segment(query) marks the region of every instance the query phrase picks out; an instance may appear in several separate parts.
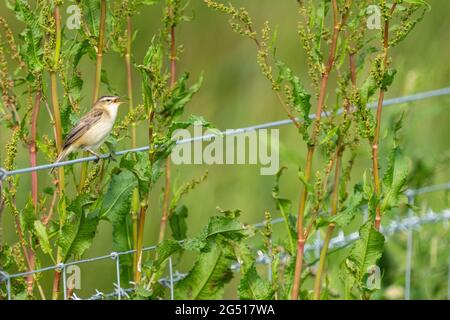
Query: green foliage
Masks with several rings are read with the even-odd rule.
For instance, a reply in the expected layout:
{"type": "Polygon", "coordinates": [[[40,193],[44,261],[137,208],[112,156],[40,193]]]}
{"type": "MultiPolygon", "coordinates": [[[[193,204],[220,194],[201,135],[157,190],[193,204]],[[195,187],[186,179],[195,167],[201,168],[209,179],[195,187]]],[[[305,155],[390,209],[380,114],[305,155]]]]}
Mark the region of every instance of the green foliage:
{"type": "MultiPolygon", "coordinates": [[[[345,289],[342,294],[334,292],[332,275],[323,276],[325,286],[320,297],[370,298],[375,289],[369,285],[369,268],[380,263],[384,248],[384,237],[372,226],[377,211],[383,215],[401,206],[408,180],[409,160],[397,135],[401,120],[385,138],[377,136],[380,123],[367,107],[393,86],[397,71],[392,67],[391,50],[407,37],[429,9],[428,2],[421,0],[396,1],[396,7],[385,1],[359,1],[339,0],[335,26],[332,1],[294,1],[292,9],[298,13],[297,32],[303,52],[293,60],[279,46],[284,36],[279,34],[284,29],[252,17],[247,9],[210,0],[204,0],[205,6],[228,16],[231,29],[256,45],[255,60],[289,118],[299,117],[297,127],[302,145],[288,146],[290,150],[317,150],[321,157],[309,153],[305,163],[298,163],[297,186],[305,189],[304,214],[295,217],[292,211],[294,202],[281,196],[280,180],[285,168],[279,169],[271,195],[285,223],[285,237],[273,240],[270,214],[266,212],[266,224],[262,233],[263,250],[270,255],[273,274],[272,283],[260,275],[253,253],[260,245],[254,229],[239,221],[240,210],[219,210],[222,214],[212,217],[200,234],[184,241],[188,233],[188,218],[199,215],[182,203],[183,197],[205,180],[207,174],[169,189],[168,219],[172,238],[157,244],[155,255],[143,256],[143,281],[135,286],[134,299],[167,299],[167,290],[158,281],[165,275],[168,258],[177,269],[185,249],[196,257],[187,276],[175,285],[176,298],[186,299],[222,299],[226,286],[234,276],[230,266],[239,261],[241,277],[236,295],[241,299],[287,299],[291,296],[299,235],[304,235],[306,241],[325,226],[347,231],[358,225],[360,236],[341,265],[340,273],[345,289]],[[378,143],[381,175],[381,192],[370,166],[362,177],[352,175],[354,162],[366,164],[363,155],[368,153],[367,146],[361,146],[361,138],[378,143]],[[391,29],[374,31],[367,29],[367,7],[372,4],[380,5],[382,30],[388,21],[391,29]],[[316,110],[315,102],[322,99],[321,111],[329,116],[318,121],[309,115],[316,110]],[[361,227],[361,208],[368,205],[369,218],[361,227]],[[304,229],[297,232],[296,224],[301,218],[304,229]],[[307,67],[296,73],[304,57],[307,67]],[[389,136],[393,136],[394,146],[388,150],[389,136]],[[290,66],[282,61],[295,61],[290,66]]],[[[184,46],[178,46],[180,22],[192,20],[185,13],[190,2],[179,0],[76,1],[81,10],[81,29],[72,31],[64,26],[65,2],[13,0],[5,3],[18,21],[13,32],[0,16],[0,122],[9,132],[3,167],[10,171],[22,165],[21,152],[33,159],[33,143],[37,145],[37,159],[55,160],[57,149],[52,135],[59,120],[55,115],[60,112],[63,137],[90,106],[89,70],[97,58],[100,41],[100,3],[106,3],[106,40],[102,51],[104,56],[118,53],[141,78],[140,89],[134,94],[141,97],[107,142],[110,151],[129,143],[128,127],[144,128],[150,151],[126,154],[116,162],[105,160],[93,166],[85,185],[74,193],[71,184],[78,181],[78,170],[65,169],[65,186],[57,179],[50,180],[39,175],[38,195],[21,194],[27,185],[23,178],[9,177],[1,184],[0,215],[4,206],[11,215],[19,241],[11,245],[0,243],[0,264],[3,270],[28,271],[30,257],[35,259],[35,269],[48,260],[58,263],[80,258],[91,246],[102,220],[112,227],[112,251],[134,250],[145,235],[137,235],[138,225],[149,211],[152,219],[159,214],[158,205],[150,202],[166,169],[166,162],[176,142],[172,140],[173,131],[199,125],[210,129],[214,126],[201,116],[185,117],[186,109],[203,85],[203,74],[197,70],[191,70],[200,77],[193,80],[178,64],[184,46]],[[137,61],[132,44],[141,30],[130,28],[135,16],[141,13],[146,15],[156,8],[162,8],[160,29],[143,42],[148,47],[142,61],[137,61]],[[56,92],[51,92],[47,79],[49,73],[57,79],[56,92]],[[61,25],[61,42],[57,36],[56,23],[61,25]],[[60,10],[60,21],[55,20],[55,8],[60,10]],[[176,43],[171,43],[171,32],[176,32],[176,43]],[[34,116],[40,121],[37,128],[32,125],[34,116]],[[39,104],[41,113],[33,115],[39,104]],[[171,62],[176,62],[176,70],[172,70],[171,62]],[[60,110],[48,108],[59,104],[60,110]],[[44,120],[49,128],[41,125],[44,120]]],[[[106,59],[100,71],[102,90],[123,96],[124,86],[112,74],[106,59]]],[[[300,297],[309,299],[313,296],[304,280],[317,275],[314,261],[306,254],[302,266],[300,297]]],[[[133,278],[133,255],[120,255],[122,285],[128,285],[133,278]]],[[[16,298],[29,298],[28,279],[21,278],[13,281],[13,294],[16,298]]],[[[430,171],[415,163],[418,185],[430,171]]],[[[31,283],[31,292],[40,292],[40,276],[31,283]]],[[[0,298],[6,297],[1,287],[0,298]]]]}
{"type": "Polygon", "coordinates": [[[182,240],[186,238],[187,232],[187,225],[186,220],[188,216],[188,208],[184,205],[178,207],[174,210],[172,212],[169,219],[170,227],[172,231],[172,236],[177,240],[182,240]]]}
{"type": "Polygon", "coordinates": [[[388,160],[388,166],[385,173],[383,177],[383,195],[381,203],[381,207],[383,212],[391,209],[398,205],[400,198],[404,198],[403,189],[407,180],[408,175],[409,167],[407,160],[403,154],[398,146],[396,146],[389,155],[388,160]]]}
{"type": "Polygon", "coordinates": [[[137,179],[130,171],[118,171],[112,175],[108,190],[104,197],[100,211],[100,217],[109,220],[113,224],[120,224],[129,211],[132,191],[137,185],[137,179]]]}
{"type": "Polygon", "coordinates": [[[286,226],[287,234],[288,232],[289,248],[292,254],[295,250],[295,243],[297,236],[295,225],[295,217],[291,213],[292,208],[292,204],[290,200],[279,197],[279,181],[283,172],[287,168],[283,167],[276,173],[276,181],[274,186],[272,190],[272,196],[275,202],[277,208],[280,212],[284,220],[286,226]]]}
{"type": "Polygon", "coordinates": [[[270,283],[266,280],[260,277],[256,270],[255,265],[252,265],[244,275],[240,282],[238,290],[238,294],[240,299],[245,300],[268,300],[273,298],[273,291],[270,283]]]}
{"type": "Polygon", "coordinates": [[[229,246],[223,245],[218,241],[210,240],[207,244],[207,249],[200,253],[196,261],[194,266],[186,277],[175,285],[176,299],[194,299],[198,300],[213,299],[221,299],[223,296],[224,285],[230,281],[232,277],[232,272],[230,268],[234,258],[229,246]]]}
{"type": "Polygon", "coordinates": [[[341,267],[341,276],[345,284],[345,298],[351,298],[353,295],[353,289],[356,288],[360,294],[360,296],[364,298],[368,293],[374,289],[367,286],[367,276],[370,269],[377,266],[377,264],[383,253],[384,247],[384,236],[374,228],[371,220],[368,220],[360,229],[359,234],[360,238],[353,245],[349,256],[346,258],[341,267]]]}
{"type": "Polygon", "coordinates": [[[43,252],[51,256],[52,254],[52,250],[46,228],[45,227],[41,221],[37,220],[34,223],[35,232],[38,239],[39,239],[39,243],[41,248],[43,252]]]}
{"type": "MultiPolygon", "coordinates": [[[[204,229],[199,236],[184,243],[184,248],[188,250],[193,250],[199,252],[196,262],[185,278],[175,285],[176,299],[220,299],[223,295],[224,285],[230,281],[233,276],[230,266],[236,261],[244,261],[244,270],[246,275],[249,271],[251,266],[248,266],[250,253],[243,245],[242,241],[254,234],[252,230],[240,223],[237,219],[239,215],[239,211],[223,211],[224,216],[215,216],[211,218],[208,224],[204,229]],[[245,255],[241,255],[244,249],[245,255]]],[[[249,273],[246,277],[246,283],[242,284],[242,290],[243,294],[249,290],[255,290],[262,298],[263,292],[263,286],[257,275],[249,273]]]]}
{"type": "Polygon", "coordinates": [[[162,109],[158,112],[162,118],[170,124],[173,120],[178,118],[179,116],[183,114],[185,106],[191,101],[194,94],[198,92],[200,88],[203,81],[203,76],[201,76],[199,80],[195,84],[188,88],[186,87],[186,83],[189,78],[189,73],[184,73],[178,80],[175,86],[167,100],[162,104],[162,109]]]}
{"type": "Polygon", "coordinates": [[[241,242],[242,243],[235,243],[234,249],[237,261],[240,263],[240,271],[242,275],[238,289],[238,295],[240,299],[247,300],[265,300],[272,299],[274,295],[274,291],[271,284],[268,280],[262,278],[257,272],[252,251],[248,246],[241,242]]]}
{"type": "Polygon", "coordinates": [[[182,240],[186,238],[187,227],[186,220],[188,216],[188,208],[184,205],[179,206],[180,199],[194,189],[194,188],[205,180],[208,174],[207,171],[204,175],[197,179],[195,179],[182,185],[179,189],[175,191],[173,196],[170,202],[169,215],[169,222],[173,237],[177,240],[182,240]]]}
{"type": "Polygon", "coordinates": [[[335,216],[321,215],[316,224],[319,226],[327,225],[333,223],[337,225],[342,228],[348,227],[355,218],[355,216],[359,215],[362,211],[362,207],[366,202],[365,196],[361,189],[361,187],[357,185],[354,190],[342,204],[340,209],[335,216]]]}
{"type": "MultiPolygon", "coordinates": [[[[124,170],[113,173],[107,192],[104,196],[100,211],[100,217],[107,220],[112,224],[113,230],[113,250],[118,252],[131,250],[133,246],[132,228],[130,212],[132,195],[133,191],[138,185],[138,181],[135,174],[127,170],[124,170]]],[[[131,279],[132,255],[121,256],[121,275],[126,283],[131,279]]]]}
{"type": "Polygon", "coordinates": [[[57,242],[62,251],[61,252],[62,259],[65,263],[70,257],[77,256],[81,256],[90,246],[94,238],[100,218],[97,212],[85,212],[91,201],[86,195],[81,195],[75,199],[67,209],[69,213],[63,226],[59,232],[59,236],[57,242]]]}

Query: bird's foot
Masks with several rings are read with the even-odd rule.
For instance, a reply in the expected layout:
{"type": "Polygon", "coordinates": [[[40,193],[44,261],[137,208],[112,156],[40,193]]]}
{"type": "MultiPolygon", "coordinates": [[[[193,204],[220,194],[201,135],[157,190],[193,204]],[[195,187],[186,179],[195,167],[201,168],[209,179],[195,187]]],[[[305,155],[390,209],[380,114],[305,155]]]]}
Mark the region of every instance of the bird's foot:
{"type": "Polygon", "coordinates": [[[116,162],[117,160],[117,158],[114,152],[110,152],[112,153],[109,153],[108,159],[111,161],[116,162]]]}

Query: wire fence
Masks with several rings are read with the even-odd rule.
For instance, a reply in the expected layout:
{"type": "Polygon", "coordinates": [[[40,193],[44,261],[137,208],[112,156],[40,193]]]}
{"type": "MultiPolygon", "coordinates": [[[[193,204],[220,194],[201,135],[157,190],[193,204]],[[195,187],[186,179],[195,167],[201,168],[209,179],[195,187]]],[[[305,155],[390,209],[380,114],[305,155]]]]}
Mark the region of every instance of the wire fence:
{"type": "MultiPolygon", "coordinates": [[[[109,254],[50,266],[30,271],[13,274],[9,274],[4,271],[0,271],[0,283],[5,281],[8,300],[12,299],[11,280],[18,278],[22,278],[30,275],[39,274],[47,271],[58,270],[62,272],[62,279],[64,299],[68,299],[67,268],[74,265],[78,265],[96,262],[110,259],[114,261],[115,271],[115,283],[113,283],[114,291],[106,294],[98,290],[90,297],[85,299],[92,300],[116,298],[120,300],[123,298],[128,298],[134,288],[122,288],[120,280],[120,257],[126,255],[134,254],[137,250],[130,250],[121,252],[112,252],[109,254]]],[[[450,210],[448,209],[439,213],[429,210],[424,214],[419,216],[413,214],[412,209],[410,209],[407,217],[397,221],[397,220],[390,221],[387,225],[382,226],[380,231],[387,237],[400,232],[406,232],[408,236],[407,239],[407,248],[405,266],[405,279],[404,298],[409,300],[411,291],[411,279],[413,244],[413,235],[415,230],[419,230],[421,226],[445,222],[446,224],[450,219],[450,210]]],[[[159,282],[170,290],[170,298],[174,300],[174,284],[184,278],[186,274],[181,273],[173,269],[173,262],[170,256],[168,262],[169,268],[167,277],[159,280],[159,282]]],[[[449,183],[430,186],[414,190],[408,190],[404,193],[408,196],[409,205],[413,205],[414,201],[417,196],[440,191],[450,190],[450,181],[449,183]]],[[[345,247],[359,239],[359,232],[353,232],[347,235],[341,230],[338,235],[332,238],[329,244],[329,249],[337,249],[345,247]]],[[[317,232],[317,236],[314,242],[310,242],[305,245],[305,253],[312,254],[317,258],[323,245],[323,241],[320,237],[320,232],[317,232]]],[[[256,264],[268,265],[268,278],[270,282],[272,278],[271,259],[270,255],[261,251],[257,252],[256,264]]],[[[450,258],[449,256],[448,269],[449,278],[448,285],[448,299],[450,299],[450,258]]],[[[142,248],[144,252],[155,250],[158,246],[154,245],[142,248]]],[[[237,262],[230,266],[231,270],[238,271],[241,265],[237,262]]],[[[272,219],[272,224],[278,224],[284,222],[283,218],[272,219]]],[[[265,226],[265,221],[252,225],[256,228],[261,228],[265,226]]],[[[72,294],[71,299],[78,300],[82,300],[76,294],[72,294]]]]}
{"type": "MultiPolygon", "coordinates": [[[[70,266],[84,264],[110,259],[115,262],[116,281],[113,292],[105,294],[97,290],[95,294],[86,299],[93,300],[97,299],[114,298],[120,299],[128,297],[133,288],[122,288],[120,281],[120,256],[134,254],[136,249],[122,252],[111,252],[110,254],[59,264],[25,272],[13,274],[0,270],[0,282],[6,283],[7,298],[12,300],[11,281],[14,279],[42,273],[47,271],[58,270],[62,272],[63,281],[64,299],[68,298],[67,294],[68,290],[66,270],[70,266]]],[[[381,232],[387,236],[400,232],[407,232],[407,250],[405,266],[405,299],[410,299],[413,243],[413,232],[422,225],[446,222],[450,219],[450,210],[445,210],[439,214],[429,210],[424,216],[415,216],[411,208],[408,217],[398,221],[391,221],[389,225],[382,227],[381,232]]],[[[190,143],[196,141],[208,140],[218,135],[237,135],[256,130],[292,124],[292,120],[288,119],[243,128],[226,130],[216,134],[203,135],[175,142],[179,144],[190,143]]],[[[92,156],[77,159],[8,171],[0,167],[0,183],[9,176],[13,176],[43,170],[85,162],[97,160],[97,157],[92,156]]],[[[450,95],[450,87],[386,100],[383,103],[385,107],[427,99],[441,96],[450,95]]],[[[170,297],[174,300],[174,284],[186,275],[173,270],[173,264],[171,256],[168,260],[169,268],[169,274],[167,278],[159,279],[160,283],[170,289],[170,297]]],[[[341,230],[337,236],[332,238],[329,245],[330,249],[344,247],[359,239],[359,232],[354,232],[346,235],[341,230]]],[[[415,197],[428,193],[446,190],[450,190],[450,183],[430,186],[414,190],[409,190],[405,193],[410,203],[414,202],[415,197]]],[[[318,231],[315,242],[305,244],[305,252],[318,255],[323,244],[318,231]]],[[[272,279],[271,261],[269,256],[258,250],[257,264],[268,264],[268,280],[272,279]]],[[[148,146],[124,150],[114,153],[117,157],[130,152],[141,152],[150,150],[148,146]]],[[[450,258],[449,256],[448,296],[450,300],[450,258]]],[[[144,252],[155,250],[157,245],[142,248],[144,252]]],[[[235,271],[239,269],[240,265],[236,263],[229,267],[235,271]]],[[[273,224],[281,223],[284,219],[280,218],[272,220],[273,224]]],[[[253,225],[258,228],[264,227],[264,222],[253,225]]],[[[376,108],[376,104],[370,104],[366,107],[370,109],[376,108]]],[[[99,158],[109,158],[110,154],[102,154],[99,158]]],[[[74,294],[71,299],[81,299],[74,294]]],[[[336,114],[342,114],[343,110],[341,108],[336,114]]],[[[324,118],[329,116],[328,112],[323,114],[324,118]]],[[[311,120],[316,115],[310,115],[311,120]]]]}

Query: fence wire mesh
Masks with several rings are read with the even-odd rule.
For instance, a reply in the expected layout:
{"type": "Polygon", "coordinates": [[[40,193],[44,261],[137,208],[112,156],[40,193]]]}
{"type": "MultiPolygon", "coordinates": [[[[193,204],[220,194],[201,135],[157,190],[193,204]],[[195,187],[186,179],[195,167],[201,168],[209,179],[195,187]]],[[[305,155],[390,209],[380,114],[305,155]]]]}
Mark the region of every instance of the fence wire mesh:
{"type": "MultiPolygon", "coordinates": [[[[66,271],[69,266],[84,264],[110,259],[114,261],[116,282],[113,283],[114,291],[109,293],[104,293],[98,290],[86,300],[94,300],[115,298],[120,299],[129,297],[129,293],[133,292],[133,288],[122,288],[120,281],[120,256],[134,254],[137,250],[130,250],[121,252],[113,252],[109,254],[50,266],[26,272],[10,274],[0,269],[0,282],[6,285],[7,296],[8,300],[12,299],[11,280],[45,272],[53,270],[58,270],[62,271],[63,281],[64,299],[67,299],[67,278],[66,271]]],[[[408,217],[397,221],[392,221],[387,225],[381,227],[381,232],[388,237],[399,232],[407,232],[407,248],[405,266],[405,299],[410,299],[413,244],[413,237],[414,231],[427,224],[446,223],[450,220],[450,210],[445,210],[439,213],[429,209],[425,215],[417,216],[410,208],[408,217]]],[[[213,134],[205,135],[177,141],[177,145],[202,140],[208,140],[217,135],[236,135],[256,130],[282,126],[292,124],[292,120],[287,119],[236,129],[232,129],[213,134]]],[[[18,175],[91,161],[97,160],[97,157],[92,156],[77,159],[8,171],[0,167],[0,183],[8,177],[18,175]]],[[[384,100],[384,107],[413,102],[440,96],[450,95],[450,87],[384,100]]],[[[186,274],[173,270],[173,260],[169,257],[169,273],[167,277],[158,281],[170,290],[170,298],[174,300],[174,284],[184,278],[186,274]]],[[[450,181],[449,183],[429,186],[414,190],[407,190],[405,193],[411,205],[418,195],[446,190],[450,190],[450,181]]],[[[344,247],[359,239],[359,232],[354,232],[346,235],[341,230],[336,237],[332,238],[329,245],[330,250],[344,247]]],[[[305,244],[305,253],[312,253],[317,257],[323,244],[318,231],[314,242],[305,244]]],[[[268,280],[272,279],[271,259],[269,254],[258,250],[256,264],[268,265],[268,280]]],[[[116,157],[132,152],[141,152],[150,150],[148,145],[140,148],[129,149],[116,152],[116,157]]],[[[450,301],[450,254],[448,260],[448,298],[450,301]]],[[[230,266],[233,271],[237,271],[241,265],[237,262],[230,266]]],[[[157,245],[142,248],[144,252],[155,250],[157,245]]],[[[283,218],[273,219],[272,224],[277,224],[283,222],[283,218]]],[[[260,228],[264,226],[263,222],[252,225],[256,228],[260,228]]],[[[70,299],[77,300],[82,300],[74,293],[70,299]]],[[[369,109],[376,108],[376,104],[367,104],[369,109]]],[[[110,154],[101,154],[100,158],[109,158],[110,154]]],[[[342,114],[343,110],[339,109],[336,114],[342,114]]],[[[323,113],[323,117],[328,117],[329,113],[323,113]]],[[[313,113],[310,118],[316,118],[313,113]]]]}
{"type": "MultiPolygon", "coordinates": [[[[129,293],[133,292],[133,288],[122,288],[120,280],[120,257],[124,255],[129,255],[135,253],[135,249],[121,252],[111,252],[110,254],[59,264],[21,273],[10,274],[0,270],[0,282],[6,283],[7,298],[12,300],[11,287],[11,280],[45,272],[53,270],[62,270],[64,299],[67,299],[68,288],[66,271],[69,266],[91,263],[109,259],[115,262],[115,279],[113,292],[106,293],[96,290],[96,293],[85,299],[93,300],[117,298],[119,301],[123,298],[129,298],[129,293]]],[[[432,210],[428,210],[425,214],[420,215],[414,215],[411,209],[406,218],[391,221],[386,225],[382,226],[380,231],[388,238],[396,233],[407,232],[407,248],[405,266],[405,279],[404,296],[406,300],[410,300],[411,286],[411,279],[413,244],[413,237],[414,231],[420,230],[422,226],[430,224],[435,224],[444,222],[448,224],[450,217],[450,210],[448,209],[438,213],[432,210]]],[[[173,269],[173,264],[171,256],[169,260],[168,276],[159,280],[159,283],[170,289],[170,298],[174,300],[174,284],[184,278],[186,274],[181,273],[173,269]]],[[[353,232],[347,235],[341,230],[338,235],[332,238],[329,244],[329,249],[337,249],[345,247],[359,239],[359,232],[353,232]]],[[[449,183],[430,186],[414,190],[407,190],[405,193],[408,197],[410,204],[413,204],[415,197],[428,193],[450,190],[450,181],[449,183]]],[[[305,244],[305,254],[312,254],[317,258],[323,245],[319,231],[315,240],[316,241],[305,244]]],[[[268,271],[267,278],[271,281],[272,277],[271,258],[269,253],[265,253],[257,250],[256,264],[268,266],[268,271]]],[[[449,255],[448,272],[448,299],[450,299],[450,257],[449,255]]],[[[240,264],[236,262],[229,266],[231,270],[235,272],[239,270],[240,264]]],[[[144,252],[155,250],[158,246],[154,245],[142,248],[144,252]]],[[[278,224],[283,222],[282,218],[272,219],[272,224],[278,224]]],[[[265,221],[252,226],[256,228],[260,228],[264,227],[265,221]]],[[[74,293],[70,299],[79,300],[83,300],[74,293]]]]}

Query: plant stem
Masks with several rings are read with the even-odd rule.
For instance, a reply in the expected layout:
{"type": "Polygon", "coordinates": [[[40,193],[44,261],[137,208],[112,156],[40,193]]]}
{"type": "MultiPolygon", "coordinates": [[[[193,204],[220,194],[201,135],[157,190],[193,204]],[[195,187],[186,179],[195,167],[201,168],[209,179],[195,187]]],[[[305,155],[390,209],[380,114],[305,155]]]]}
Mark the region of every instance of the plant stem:
{"type": "MultiPolygon", "coordinates": [[[[158,242],[162,242],[164,240],[169,211],[170,191],[171,175],[170,156],[168,156],[165,163],[165,183],[163,203],[162,211],[162,215],[160,225],[159,238],[158,242]]],[[[171,39],[170,54],[170,88],[173,89],[176,83],[176,55],[175,32],[175,26],[173,23],[170,28],[171,39]]],[[[170,11],[173,12],[173,10],[170,11]]]]}
{"type": "MultiPolygon", "coordinates": [[[[127,16],[127,42],[125,58],[127,74],[127,80],[128,100],[129,108],[131,111],[134,107],[133,100],[133,86],[132,79],[131,56],[132,33],[131,16],[127,16]]],[[[131,125],[132,125],[131,131],[132,135],[132,148],[136,148],[137,143],[136,138],[137,140],[136,131],[136,122],[133,121],[131,125]]]]}
{"type": "Polygon", "coordinates": [[[102,63],[103,59],[104,39],[105,32],[106,16],[106,0],[101,0],[100,24],[99,29],[99,36],[98,40],[96,60],[95,79],[94,85],[93,98],[92,102],[95,103],[98,97],[101,77],[102,63]]]}
{"type": "MultiPolygon", "coordinates": [[[[94,82],[93,96],[92,103],[94,105],[98,98],[101,78],[102,65],[105,33],[106,17],[106,0],[101,0],[101,5],[99,33],[98,43],[97,45],[95,77],[94,82]]],[[[83,162],[81,169],[80,180],[78,188],[78,193],[82,190],[86,180],[88,172],[88,162],[83,162]]]]}
{"type": "MultiPolygon", "coordinates": [[[[316,275],[314,289],[314,299],[320,299],[320,295],[322,279],[322,275],[324,270],[326,259],[328,253],[329,245],[336,224],[332,223],[328,226],[324,241],[320,256],[318,268],[316,275]]],[[[332,206],[331,215],[334,216],[337,214],[338,210],[339,179],[341,167],[341,162],[343,154],[345,147],[341,146],[340,141],[337,146],[336,163],[335,170],[334,185],[332,199],[332,206]]],[[[356,66],[354,58],[356,53],[352,52],[349,55],[350,78],[351,80],[352,88],[355,89],[357,84],[356,79],[356,66]]],[[[344,99],[344,103],[345,115],[349,116],[351,113],[350,105],[348,100],[344,99]]]]}
{"type": "Polygon", "coordinates": [[[138,284],[141,282],[142,269],[143,241],[145,222],[146,213],[148,206],[146,203],[145,205],[141,205],[139,217],[139,227],[138,231],[137,248],[136,254],[137,254],[136,262],[135,277],[135,283],[138,284]]]}
{"type": "MultiPolygon", "coordinates": [[[[372,156],[373,171],[374,187],[375,194],[377,198],[376,214],[374,226],[378,230],[380,229],[382,216],[380,203],[379,199],[380,199],[381,190],[379,174],[379,137],[381,125],[382,108],[385,94],[385,90],[382,88],[380,88],[376,116],[376,125],[375,134],[371,142],[372,156]]],[[[390,17],[385,18],[383,40],[383,65],[385,71],[389,63],[388,62],[389,36],[389,21],[390,17]]],[[[390,16],[392,15],[397,5],[395,1],[391,8],[390,12],[390,16]]]]}
{"type": "MultiPolygon", "coordinates": [[[[134,109],[133,96],[132,76],[131,59],[132,30],[131,16],[127,16],[127,43],[126,47],[125,60],[127,76],[127,82],[128,102],[130,111],[134,109]]],[[[132,221],[133,231],[133,245],[135,250],[137,250],[138,230],[138,222],[139,202],[140,204],[139,196],[139,192],[138,188],[133,190],[131,210],[132,221]]],[[[136,148],[137,144],[136,123],[134,120],[131,125],[132,148],[136,148]]],[[[133,264],[133,270],[136,270],[137,262],[137,255],[134,255],[133,264]]]]}
{"type": "MultiPolygon", "coordinates": [[[[143,243],[145,223],[145,218],[146,212],[149,206],[149,194],[144,196],[140,205],[139,223],[137,237],[136,263],[135,270],[135,284],[139,284],[141,282],[142,254],[143,243]]],[[[148,141],[150,148],[148,153],[149,159],[150,173],[153,162],[153,150],[152,146],[153,134],[153,125],[154,111],[153,107],[150,107],[148,118],[149,118],[148,137],[148,141]]]]}
{"type": "Polygon", "coordinates": [[[58,193],[59,192],[55,191],[52,197],[52,198],[48,215],[42,218],[42,222],[44,225],[45,226],[48,224],[51,219],[53,215],[54,209],[55,206],[58,193]]]}
{"type": "MultiPolygon", "coordinates": [[[[33,107],[31,123],[31,136],[29,140],[28,146],[29,150],[30,162],[31,167],[35,167],[37,164],[37,149],[36,145],[37,129],[37,122],[40,108],[41,98],[41,91],[39,90],[36,94],[35,98],[35,102],[33,107]]],[[[37,172],[31,172],[32,195],[32,199],[36,218],[38,218],[38,179],[37,172]]],[[[33,291],[34,277],[32,274],[27,277],[27,287],[28,295],[31,296],[33,291]]],[[[35,255],[30,245],[29,259],[30,266],[30,270],[33,270],[35,266],[35,255]]],[[[30,243],[32,243],[30,238],[30,243]]]]}
{"type": "MultiPolygon", "coordinates": [[[[311,137],[312,143],[308,147],[305,171],[305,183],[308,184],[310,179],[315,148],[316,140],[320,130],[320,124],[322,111],[324,104],[329,76],[334,64],[338,37],[341,27],[345,20],[346,16],[343,16],[341,23],[338,20],[338,11],[337,0],[332,0],[333,11],[334,27],[328,62],[322,76],[321,86],[318,101],[313,131],[311,137]]],[[[297,300],[301,284],[301,276],[305,242],[306,240],[303,226],[308,189],[305,184],[301,193],[297,219],[297,232],[298,236],[297,245],[297,251],[293,286],[291,294],[291,300],[297,300]]]]}
{"type": "MultiPolygon", "coordinates": [[[[314,287],[314,299],[316,300],[320,299],[321,286],[322,282],[322,276],[324,269],[330,241],[335,227],[335,223],[330,223],[328,226],[325,237],[322,249],[321,248],[320,258],[315,280],[314,287]]],[[[339,145],[338,147],[335,166],[334,183],[332,197],[332,201],[331,216],[335,216],[338,211],[339,190],[340,170],[341,169],[342,151],[343,151],[339,145]]]]}
{"type": "MultiPolygon", "coordinates": [[[[53,111],[53,117],[55,125],[55,139],[58,153],[62,152],[62,129],[60,111],[57,89],[57,77],[56,72],[58,67],[60,54],[61,42],[61,24],[59,7],[57,4],[54,9],[54,15],[56,30],[56,35],[53,68],[50,73],[53,111]]],[[[64,198],[64,190],[65,186],[64,177],[64,167],[59,167],[58,172],[59,176],[58,183],[60,197],[64,198]]],[[[55,301],[58,297],[59,289],[60,271],[55,271],[52,297],[55,301]]],[[[59,213],[59,226],[61,230],[64,223],[66,214],[65,213],[65,205],[64,200],[62,200],[61,209],[59,213]]],[[[57,253],[57,263],[61,263],[61,250],[58,246],[57,253]]]]}
{"type": "MultiPolygon", "coordinates": [[[[37,149],[36,145],[37,129],[37,122],[40,108],[41,98],[41,91],[37,91],[35,98],[35,102],[32,114],[31,127],[31,136],[29,142],[29,147],[30,163],[31,167],[35,167],[37,164],[37,149]]],[[[32,184],[32,198],[33,204],[35,208],[35,212],[37,215],[38,197],[38,179],[37,172],[31,172],[32,184]]]]}

